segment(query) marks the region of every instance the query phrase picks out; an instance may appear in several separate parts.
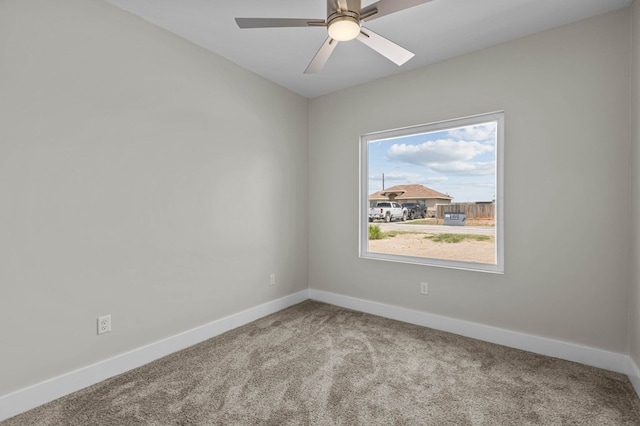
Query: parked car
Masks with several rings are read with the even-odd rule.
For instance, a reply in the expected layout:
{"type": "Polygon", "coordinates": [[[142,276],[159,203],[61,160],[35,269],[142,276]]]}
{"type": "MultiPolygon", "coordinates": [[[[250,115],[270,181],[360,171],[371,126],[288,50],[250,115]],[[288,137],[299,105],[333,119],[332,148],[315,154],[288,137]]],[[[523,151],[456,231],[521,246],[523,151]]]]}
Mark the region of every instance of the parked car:
{"type": "Polygon", "coordinates": [[[394,219],[406,220],[408,215],[407,209],[402,207],[399,203],[395,202],[378,202],[375,207],[369,208],[369,222],[371,222],[375,219],[382,219],[388,222],[394,219]]]}
{"type": "Polygon", "coordinates": [[[407,210],[407,215],[410,220],[417,218],[426,218],[427,214],[426,207],[420,204],[416,203],[405,203],[401,206],[407,210]]]}

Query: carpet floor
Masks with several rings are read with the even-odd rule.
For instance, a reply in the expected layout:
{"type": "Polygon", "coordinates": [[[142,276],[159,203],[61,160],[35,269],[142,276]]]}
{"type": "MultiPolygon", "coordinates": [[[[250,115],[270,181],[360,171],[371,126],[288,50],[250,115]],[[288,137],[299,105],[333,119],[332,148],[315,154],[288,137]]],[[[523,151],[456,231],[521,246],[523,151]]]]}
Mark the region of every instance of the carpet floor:
{"type": "Polygon", "coordinates": [[[397,425],[640,425],[640,402],[626,376],[608,371],[463,337],[312,301],[307,301],[52,402],[2,422],[3,426],[28,425],[397,425]]]}

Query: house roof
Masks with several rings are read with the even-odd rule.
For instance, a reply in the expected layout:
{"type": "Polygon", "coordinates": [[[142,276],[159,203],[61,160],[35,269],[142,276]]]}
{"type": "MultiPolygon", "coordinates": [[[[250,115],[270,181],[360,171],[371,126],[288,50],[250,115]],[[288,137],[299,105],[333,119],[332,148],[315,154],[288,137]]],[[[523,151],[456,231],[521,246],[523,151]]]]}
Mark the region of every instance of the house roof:
{"type": "Polygon", "coordinates": [[[423,199],[443,199],[452,200],[452,197],[419,184],[413,184],[409,185],[398,185],[370,194],[369,199],[374,200],[379,199],[384,200],[388,199],[388,195],[393,194],[397,194],[395,199],[398,200],[423,199]]]}

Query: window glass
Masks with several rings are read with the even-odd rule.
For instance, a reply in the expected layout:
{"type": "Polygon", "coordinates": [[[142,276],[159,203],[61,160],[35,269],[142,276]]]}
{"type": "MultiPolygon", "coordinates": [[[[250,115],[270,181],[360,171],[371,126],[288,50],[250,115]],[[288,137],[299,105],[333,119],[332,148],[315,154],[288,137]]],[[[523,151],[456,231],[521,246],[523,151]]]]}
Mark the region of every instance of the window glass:
{"type": "Polygon", "coordinates": [[[361,136],[361,203],[360,256],[367,258],[503,273],[502,157],[504,114],[499,112],[368,134],[361,136]]]}

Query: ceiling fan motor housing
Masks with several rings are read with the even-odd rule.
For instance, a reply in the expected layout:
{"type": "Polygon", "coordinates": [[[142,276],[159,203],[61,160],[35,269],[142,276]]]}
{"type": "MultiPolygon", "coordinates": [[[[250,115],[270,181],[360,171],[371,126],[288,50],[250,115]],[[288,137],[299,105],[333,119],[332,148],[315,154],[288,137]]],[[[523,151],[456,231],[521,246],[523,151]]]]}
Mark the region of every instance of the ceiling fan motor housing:
{"type": "Polygon", "coordinates": [[[329,36],[333,39],[339,41],[347,41],[356,38],[360,33],[361,22],[359,13],[361,4],[361,0],[327,0],[327,28],[329,36]]]}
{"type": "Polygon", "coordinates": [[[358,14],[362,8],[361,7],[361,0],[327,0],[327,24],[331,16],[337,12],[342,7],[343,11],[349,11],[358,14]]]}
{"type": "Polygon", "coordinates": [[[359,14],[355,12],[347,11],[345,12],[337,12],[329,17],[327,23],[329,36],[334,39],[340,41],[347,41],[356,38],[360,32],[360,23],[359,14]]]}

